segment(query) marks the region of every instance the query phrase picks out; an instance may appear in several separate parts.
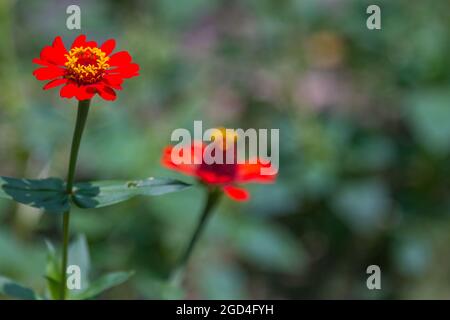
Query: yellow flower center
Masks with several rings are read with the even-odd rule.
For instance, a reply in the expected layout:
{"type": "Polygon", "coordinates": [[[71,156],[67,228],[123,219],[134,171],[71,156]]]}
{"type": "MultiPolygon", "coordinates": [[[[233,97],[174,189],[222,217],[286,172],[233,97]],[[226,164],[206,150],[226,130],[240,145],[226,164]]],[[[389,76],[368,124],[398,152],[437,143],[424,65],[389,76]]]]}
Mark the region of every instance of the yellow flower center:
{"type": "Polygon", "coordinates": [[[65,65],[67,69],[66,78],[71,79],[81,84],[89,84],[98,82],[102,78],[104,73],[110,66],[107,62],[110,58],[103,51],[98,48],[86,47],[74,47],[64,56],[68,59],[65,65]]]}
{"type": "Polygon", "coordinates": [[[227,130],[226,128],[220,127],[222,128],[215,128],[212,133],[211,136],[212,140],[215,141],[218,139],[222,139],[222,145],[224,149],[228,149],[230,147],[234,146],[238,138],[238,134],[233,130],[227,130]]]}

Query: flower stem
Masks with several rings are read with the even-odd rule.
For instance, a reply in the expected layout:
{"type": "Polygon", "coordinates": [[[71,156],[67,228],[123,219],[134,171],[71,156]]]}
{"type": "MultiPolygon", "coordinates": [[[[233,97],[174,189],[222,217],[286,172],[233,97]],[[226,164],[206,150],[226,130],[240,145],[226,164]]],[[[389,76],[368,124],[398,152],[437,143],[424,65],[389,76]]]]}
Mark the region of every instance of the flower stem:
{"type": "MultiPolygon", "coordinates": [[[[80,146],[82,135],[85,127],[90,105],[90,100],[84,100],[79,102],[76,123],[72,141],[72,142],[67,180],[66,190],[67,194],[71,194],[73,187],[79,148],[80,146]]],[[[61,275],[60,290],[60,299],[65,301],[66,295],[66,274],[68,259],[69,231],[70,213],[70,209],[63,213],[63,240],[62,263],[61,275]]]]}
{"type": "Polygon", "coordinates": [[[208,192],[205,204],[203,210],[196,228],[189,243],[180,259],[173,270],[171,277],[171,283],[178,283],[181,279],[181,275],[185,268],[188,263],[189,259],[205,225],[214,208],[217,204],[222,194],[221,190],[214,188],[215,189],[208,188],[208,192]]]}

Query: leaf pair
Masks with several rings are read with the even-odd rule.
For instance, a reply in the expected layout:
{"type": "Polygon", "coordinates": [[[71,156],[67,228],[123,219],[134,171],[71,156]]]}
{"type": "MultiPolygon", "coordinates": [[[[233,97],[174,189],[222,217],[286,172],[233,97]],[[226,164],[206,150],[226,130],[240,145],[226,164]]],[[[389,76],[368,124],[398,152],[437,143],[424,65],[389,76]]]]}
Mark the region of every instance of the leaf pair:
{"type": "MultiPolygon", "coordinates": [[[[110,288],[121,284],[130,278],[134,273],[133,271],[123,272],[114,272],[106,274],[91,282],[89,281],[90,267],[90,256],[87,241],[85,235],[80,235],[69,245],[68,260],[68,266],[75,265],[80,269],[80,281],[81,287],[79,290],[75,289],[68,290],[68,298],[78,300],[86,300],[94,298],[110,288]]],[[[46,275],[48,294],[49,298],[55,299],[59,299],[59,292],[61,275],[60,261],[51,243],[47,242],[48,254],[46,275]]]]}
{"type": "MultiPolygon", "coordinates": [[[[98,278],[91,282],[89,281],[90,265],[90,257],[87,242],[84,235],[80,235],[70,244],[69,251],[69,265],[75,265],[81,270],[80,279],[81,287],[79,290],[75,289],[68,290],[68,298],[76,300],[87,300],[95,298],[107,290],[123,283],[129,279],[134,273],[133,271],[123,272],[114,272],[106,274],[98,278]]],[[[52,244],[47,241],[47,262],[45,276],[47,287],[46,293],[42,296],[38,295],[35,291],[20,284],[8,278],[0,276],[0,294],[13,298],[27,300],[59,299],[59,292],[61,277],[61,269],[60,260],[52,244]]]]}
{"type": "Polygon", "coordinates": [[[160,195],[181,190],[190,186],[190,185],[177,180],[163,178],[163,179],[150,178],[142,180],[128,181],[103,181],[78,183],[74,185],[73,193],[69,196],[66,192],[66,186],[63,180],[57,178],[35,179],[21,179],[5,177],[0,177],[0,198],[6,198],[27,205],[44,210],[50,213],[63,213],[69,209],[71,201],[81,208],[97,208],[111,205],[125,201],[133,197],[141,195],[145,196],[160,195]]]}

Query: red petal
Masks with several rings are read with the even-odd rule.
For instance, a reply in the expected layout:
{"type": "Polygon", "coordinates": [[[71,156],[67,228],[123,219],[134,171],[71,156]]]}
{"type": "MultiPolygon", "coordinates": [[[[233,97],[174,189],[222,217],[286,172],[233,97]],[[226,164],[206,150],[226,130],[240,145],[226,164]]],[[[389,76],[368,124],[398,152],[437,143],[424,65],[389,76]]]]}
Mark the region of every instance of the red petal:
{"type": "Polygon", "coordinates": [[[94,87],[86,86],[81,86],[77,88],[79,89],[78,90],[76,94],[76,97],[79,101],[91,99],[95,94],[97,91],[94,87]]]}
{"type": "Polygon", "coordinates": [[[71,48],[80,47],[97,47],[97,43],[94,41],[86,41],[86,36],[84,35],[79,35],[74,41],[71,47],[71,48]]]}
{"type": "Polygon", "coordinates": [[[132,60],[132,59],[129,53],[125,51],[121,51],[116,53],[111,56],[110,55],[110,59],[107,63],[111,66],[119,66],[129,64],[132,60]]]}
{"type": "Polygon", "coordinates": [[[61,68],[54,66],[50,67],[44,67],[34,70],[33,75],[39,80],[48,80],[61,76],[65,73],[65,70],[61,68]]]}
{"type": "Polygon", "coordinates": [[[84,43],[84,47],[90,47],[94,48],[98,47],[98,46],[97,42],[93,41],[87,41],[84,43]]]}
{"type": "Polygon", "coordinates": [[[54,64],[48,62],[37,58],[33,58],[32,61],[34,63],[39,65],[48,66],[54,66],[54,64]]]}
{"type": "Polygon", "coordinates": [[[71,47],[72,48],[79,47],[83,47],[85,44],[86,40],[86,36],[82,34],[83,35],[79,35],[74,41],[71,47]]]}
{"type": "Polygon", "coordinates": [[[118,68],[108,70],[108,74],[117,74],[124,78],[130,78],[138,75],[139,67],[139,65],[135,63],[132,63],[127,65],[118,67],[118,68]]]}
{"type": "Polygon", "coordinates": [[[70,98],[75,97],[78,91],[78,86],[73,83],[70,82],[61,88],[60,92],[60,96],[66,98],[70,98]]]}
{"type": "Polygon", "coordinates": [[[59,78],[61,79],[56,79],[49,82],[45,85],[44,85],[43,89],[46,90],[56,87],[63,84],[67,82],[68,80],[64,78],[59,78]]]}
{"type": "Polygon", "coordinates": [[[40,59],[57,65],[64,65],[67,60],[68,59],[64,56],[64,52],[61,50],[56,49],[51,46],[47,46],[42,49],[42,50],[40,54],[40,59]]]}
{"type": "MultiPolygon", "coordinates": [[[[174,163],[172,156],[172,152],[175,146],[168,146],[164,149],[163,154],[161,161],[162,165],[170,169],[172,169],[191,176],[197,176],[197,172],[198,164],[195,163],[194,159],[196,154],[195,152],[195,148],[202,148],[198,151],[202,152],[203,146],[198,144],[194,144],[185,148],[190,148],[191,156],[191,163],[174,163]]],[[[182,158],[184,153],[187,149],[183,148],[179,150],[178,157],[182,158]]]]}
{"type": "MultiPolygon", "coordinates": [[[[238,171],[236,181],[241,183],[250,182],[270,183],[275,181],[277,175],[274,168],[270,168],[270,164],[262,164],[260,159],[256,159],[256,163],[252,164],[253,163],[238,164],[238,171]],[[262,169],[269,172],[271,174],[262,174],[262,169]]],[[[251,161],[246,161],[249,162],[251,161]]]]}
{"type": "Polygon", "coordinates": [[[63,55],[67,54],[67,51],[65,47],[61,37],[59,36],[57,36],[54,40],[52,46],[55,50],[59,53],[63,55]]]}
{"type": "Polygon", "coordinates": [[[204,168],[200,168],[197,173],[197,174],[201,180],[209,184],[225,184],[230,183],[234,181],[234,177],[232,175],[225,173],[220,172],[216,172],[212,170],[205,170],[204,168]]]}
{"type": "Polygon", "coordinates": [[[122,89],[121,84],[123,83],[123,79],[121,76],[117,75],[106,75],[105,77],[104,75],[103,81],[109,86],[115,89],[121,90],[122,89]]]}
{"type": "Polygon", "coordinates": [[[116,43],[114,39],[110,39],[106,41],[105,41],[100,48],[100,49],[108,55],[114,50],[116,43]]]}
{"type": "Polygon", "coordinates": [[[250,195],[246,189],[240,188],[233,186],[230,185],[223,187],[224,193],[229,197],[234,200],[239,201],[246,201],[250,199],[250,195]]]}
{"type": "Polygon", "coordinates": [[[100,96],[104,99],[110,101],[112,101],[116,99],[116,94],[114,90],[110,87],[102,84],[99,84],[95,86],[95,87],[100,96]]]}

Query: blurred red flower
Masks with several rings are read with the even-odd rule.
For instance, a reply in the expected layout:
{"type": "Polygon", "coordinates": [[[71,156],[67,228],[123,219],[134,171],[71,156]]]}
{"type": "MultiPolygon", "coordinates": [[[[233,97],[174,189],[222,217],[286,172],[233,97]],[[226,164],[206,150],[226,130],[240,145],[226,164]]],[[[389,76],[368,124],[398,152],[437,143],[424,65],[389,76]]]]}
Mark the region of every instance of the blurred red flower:
{"type": "Polygon", "coordinates": [[[60,91],[60,96],[66,98],[75,98],[79,100],[84,100],[91,99],[95,94],[99,94],[104,100],[116,100],[116,90],[122,90],[121,86],[125,78],[130,78],[138,75],[139,65],[133,62],[130,55],[126,50],[111,54],[115,46],[115,39],[109,39],[99,47],[95,41],[86,41],[86,35],[79,35],[74,41],[69,51],[67,51],[60,36],[56,37],[51,46],[47,46],[43,48],[40,54],[40,58],[33,59],[33,63],[43,66],[34,71],[33,74],[37,79],[45,81],[50,80],[43,88],[45,90],[59,86],[64,85],[60,91]]]}
{"type": "MultiPolygon", "coordinates": [[[[174,152],[178,152],[177,156],[183,157],[184,152],[190,152],[192,162],[188,163],[177,163],[173,161],[172,154],[174,146],[167,146],[164,150],[161,161],[164,166],[170,169],[178,171],[187,175],[193,176],[205,184],[221,188],[226,195],[234,200],[241,201],[247,201],[250,197],[249,193],[246,189],[235,186],[237,184],[253,182],[260,183],[271,183],[275,181],[276,177],[276,171],[269,175],[261,175],[261,168],[270,168],[270,164],[263,164],[260,159],[254,159],[254,161],[247,161],[244,163],[239,163],[235,162],[230,164],[226,163],[221,164],[215,163],[209,164],[204,162],[205,156],[205,150],[207,145],[202,142],[195,141],[189,146],[175,150],[174,152]],[[201,154],[201,158],[194,162],[194,158],[199,156],[201,154]]],[[[226,148],[222,148],[223,159],[226,159],[226,148]]],[[[237,147],[235,143],[233,147],[237,147]]]]}

